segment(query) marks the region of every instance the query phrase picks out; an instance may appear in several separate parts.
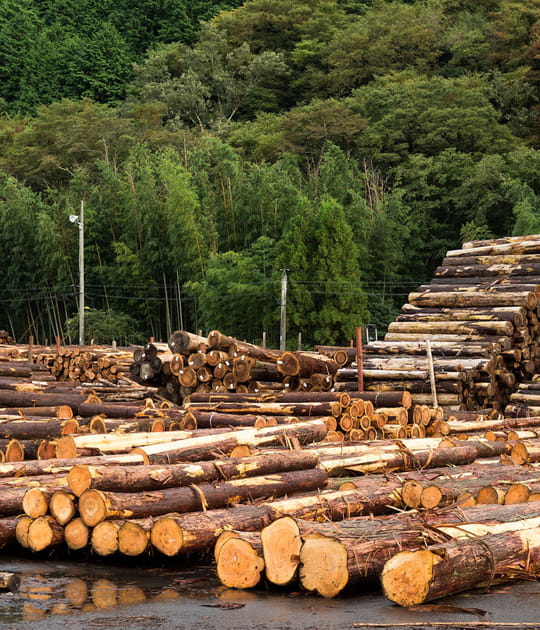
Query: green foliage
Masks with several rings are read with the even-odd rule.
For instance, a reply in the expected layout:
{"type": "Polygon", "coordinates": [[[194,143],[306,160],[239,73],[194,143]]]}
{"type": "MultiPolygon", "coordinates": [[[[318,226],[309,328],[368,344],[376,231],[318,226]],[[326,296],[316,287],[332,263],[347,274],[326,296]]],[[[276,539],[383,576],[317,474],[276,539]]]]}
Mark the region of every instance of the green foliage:
{"type": "MultiPolygon", "coordinates": [[[[97,344],[109,344],[114,340],[116,340],[124,345],[139,344],[145,343],[146,339],[141,333],[137,331],[138,326],[136,320],[124,313],[116,312],[112,310],[103,310],[86,308],[84,316],[84,321],[85,341],[97,344]]],[[[66,321],[65,336],[74,344],[78,338],[79,330],[79,313],[66,321]]]]}
{"type": "Polygon", "coordinates": [[[289,269],[288,339],[302,331],[304,343],[348,343],[358,323],[376,323],[381,334],[411,290],[428,279],[446,251],[466,240],[540,231],[540,137],[538,131],[538,56],[540,0],[298,0],[213,1],[153,0],[136,5],[130,0],[5,0],[0,6],[0,243],[4,268],[0,307],[1,325],[22,339],[29,334],[42,341],[64,333],[65,323],[77,310],[78,230],[66,220],[85,203],[85,262],[89,313],[127,315],[137,322],[109,324],[164,339],[171,325],[195,329],[219,328],[257,342],[264,330],[273,344],[279,340],[280,269],[289,269]]]}
{"type": "Polygon", "coordinates": [[[197,303],[198,327],[207,330],[220,328],[239,338],[255,341],[260,343],[263,331],[269,331],[269,338],[275,342],[278,337],[279,314],[275,307],[279,286],[275,279],[275,244],[272,239],[263,236],[256,240],[249,249],[241,251],[229,251],[214,255],[209,259],[204,280],[187,282],[185,288],[187,292],[197,303]]]}

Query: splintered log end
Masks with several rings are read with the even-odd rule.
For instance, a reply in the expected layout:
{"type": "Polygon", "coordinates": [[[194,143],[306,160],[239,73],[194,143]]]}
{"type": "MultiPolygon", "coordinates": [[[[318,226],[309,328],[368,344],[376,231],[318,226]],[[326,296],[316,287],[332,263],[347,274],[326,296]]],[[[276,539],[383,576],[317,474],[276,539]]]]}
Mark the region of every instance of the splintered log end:
{"type": "Polygon", "coordinates": [[[137,556],[143,554],[148,547],[149,541],[149,533],[143,529],[140,525],[129,521],[126,521],[120,528],[118,532],[118,550],[123,554],[129,556],[137,556]]]}
{"type": "Polygon", "coordinates": [[[92,476],[90,470],[87,466],[80,465],[76,465],[71,468],[67,478],[69,487],[75,496],[80,497],[85,491],[90,489],[92,481],[92,476]]]}
{"type": "Polygon", "coordinates": [[[167,517],[163,517],[156,520],[152,527],[151,534],[151,542],[153,546],[166,556],[173,556],[178,554],[183,544],[183,533],[181,528],[173,518],[167,517]]]}
{"type": "Polygon", "coordinates": [[[231,537],[222,544],[217,562],[217,576],[223,585],[232,588],[251,588],[257,585],[261,578],[261,573],[264,568],[264,561],[250,543],[240,538],[231,537]]]}
{"type": "Polygon", "coordinates": [[[22,444],[16,439],[12,439],[7,445],[5,449],[5,460],[8,462],[17,462],[24,461],[24,448],[22,444]]]}
{"type": "Polygon", "coordinates": [[[85,524],[90,527],[93,527],[108,517],[107,503],[105,497],[99,490],[90,489],[86,491],[80,496],[79,503],[79,512],[82,519],[85,524]]]}
{"type": "Polygon", "coordinates": [[[15,532],[18,543],[24,548],[28,548],[28,539],[27,541],[28,534],[28,530],[33,520],[28,516],[24,516],[18,519],[15,532]]]}
{"type": "Polygon", "coordinates": [[[84,523],[81,518],[75,518],[66,524],[64,531],[65,540],[67,545],[70,549],[76,550],[85,548],[88,544],[90,536],[90,530],[84,523]]]}
{"type": "Polygon", "coordinates": [[[299,563],[300,551],[302,544],[299,528],[294,519],[288,516],[283,516],[261,530],[261,538],[266,569],[266,577],[271,583],[282,586],[289,584],[295,577],[299,563]]]}
{"type": "Polygon", "coordinates": [[[244,457],[248,457],[254,454],[250,446],[246,445],[237,445],[231,451],[229,456],[232,458],[244,457]]]}
{"type": "Polygon", "coordinates": [[[513,483],[505,494],[504,503],[509,504],[523,503],[528,501],[530,493],[530,491],[527,485],[519,483],[513,483]]]}
{"type": "Polygon", "coordinates": [[[48,498],[41,488],[32,488],[25,493],[22,501],[22,505],[24,513],[33,519],[35,519],[45,515],[48,511],[49,503],[48,498]]]}
{"type": "Polygon", "coordinates": [[[238,532],[227,530],[220,534],[216,541],[214,548],[214,559],[216,563],[217,563],[221,549],[225,542],[226,542],[231,538],[238,538],[239,536],[238,532]]]}
{"type": "Polygon", "coordinates": [[[423,489],[420,502],[423,508],[428,509],[433,509],[438,506],[439,506],[443,498],[443,493],[439,487],[435,485],[430,485],[423,489]]]}
{"type": "Polygon", "coordinates": [[[52,519],[42,516],[33,521],[28,528],[27,540],[28,546],[32,551],[37,552],[57,544],[63,540],[63,528],[52,519]]]}
{"type": "Polygon", "coordinates": [[[406,480],[403,484],[401,491],[401,498],[404,504],[408,507],[415,509],[419,507],[421,503],[423,488],[422,484],[420,482],[413,480],[406,480]]]}
{"type": "Polygon", "coordinates": [[[381,575],[382,588],[386,597],[390,600],[404,607],[422,604],[427,598],[433,573],[433,567],[435,560],[434,554],[427,550],[418,551],[404,551],[397,554],[385,563],[381,575]]]}
{"type": "Polygon", "coordinates": [[[73,496],[67,492],[60,490],[55,492],[54,492],[49,501],[49,510],[51,514],[60,525],[65,525],[76,515],[76,509],[73,496]]]}
{"type": "Polygon", "coordinates": [[[73,436],[65,435],[58,439],[56,446],[56,458],[61,459],[72,459],[77,457],[77,448],[73,436]]]}
{"type": "Polygon", "coordinates": [[[299,574],[302,587],[308,591],[317,593],[326,598],[336,597],[348,584],[349,574],[347,563],[347,551],[344,545],[336,538],[314,534],[306,537],[300,553],[300,565],[299,574]]]}
{"type": "Polygon", "coordinates": [[[113,521],[102,521],[92,530],[91,541],[92,548],[99,556],[107,556],[117,552],[118,550],[118,535],[119,525],[113,521]]]}
{"type": "Polygon", "coordinates": [[[141,456],[143,460],[142,464],[146,465],[150,465],[150,459],[144,449],[142,448],[137,447],[137,448],[130,449],[129,454],[136,454],[141,456]]]}
{"type": "Polygon", "coordinates": [[[517,442],[513,447],[510,456],[513,462],[518,465],[522,465],[528,462],[529,458],[528,450],[523,442],[517,442]]]}

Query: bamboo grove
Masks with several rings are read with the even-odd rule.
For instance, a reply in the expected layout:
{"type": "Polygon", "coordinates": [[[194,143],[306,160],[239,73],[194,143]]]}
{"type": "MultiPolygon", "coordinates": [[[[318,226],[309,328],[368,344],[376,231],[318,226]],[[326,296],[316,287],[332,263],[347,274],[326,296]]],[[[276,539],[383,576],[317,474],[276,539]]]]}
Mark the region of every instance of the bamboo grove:
{"type": "Polygon", "coordinates": [[[390,2],[323,0],[188,3],[174,0],[133,9],[129,3],[9,0],[0,9],[0,252],[4,264],[0,306],[1,325],[19,341],[51,342],[58,335],[65,344],[77,336],[77,229],[67,220],[85,202],[87,342],[143,343],[150,336],[164,340],[177,328],[204,332],[218,328],[257,344],[266,331],[269,345],[278,345],[281,269],[289,270],[287,313],[289,347],[296,349],[298,332],[305,344],[348,344],[356,324],[375,323],[384,332],[409,291],[431,278],[445,251],[458,248],[461,241],[540,232],[539,192],[537,28],[540,11],[537,2],[468,1],[390,2]]]}

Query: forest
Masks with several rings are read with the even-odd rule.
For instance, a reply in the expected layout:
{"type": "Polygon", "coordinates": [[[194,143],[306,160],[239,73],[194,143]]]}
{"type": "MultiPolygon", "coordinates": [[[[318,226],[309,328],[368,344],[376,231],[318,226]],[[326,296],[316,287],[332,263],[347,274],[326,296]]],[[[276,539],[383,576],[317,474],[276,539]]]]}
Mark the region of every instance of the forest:
{"type": "Polygon", "coordinates": [[[0,257],[3,271],[0,292],[0,325],[20,341],[76,343],[78,326],[78,229],[68,218],[85,207],[85,317],[87,342],[144,343],[150,336],[165,340],[175,328],[206,332],[214,328],[250,342],[260,342],[264,331],[271,347],[279,343],[281,273],[287,270],[287,345],[296,349],[300,332],[304,348],[317,344],[348,344],[356,326],[375,323],[381,336],[410,292],[429,278],[446,251],[469,239],[540,233],[540,0],[252,0],[247,2],[194,0],[4,0],[0,6],[0,257]]]}

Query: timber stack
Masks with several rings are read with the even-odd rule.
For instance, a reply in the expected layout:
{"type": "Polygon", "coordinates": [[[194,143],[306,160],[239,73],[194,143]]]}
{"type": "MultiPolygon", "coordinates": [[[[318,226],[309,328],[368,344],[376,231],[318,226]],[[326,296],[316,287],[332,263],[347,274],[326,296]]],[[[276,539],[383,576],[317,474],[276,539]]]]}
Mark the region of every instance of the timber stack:
{"type": "Polygon", "coordinates": [[[125,348],[113,349],[109,347],[91,346],[61,346],[57,349],[36,351],[34,361],[44,364],[59,381],[76,381],[84,383],[93,383],[100,380],[104,380],[111,383],[126,382],[133,356],[134,348],[125,348]]]}
{"type": "MultiPolygon", "coordinates": [[[[415,403],[433,402],[430,370],[434,375],[438,404],[456,409],[479,409],[490,407],[502,410],[519,383],[530,379],[535,372],[540,356],[538,298],[540,294],[540,235],[468,242],[459,250],[449,251],[430,284],[423,285],[408,298],[395,322],[391,323],[384,340],[368,344],[364,349],[364,381],[366,390],[403,389],[411,392],[415,403]],[[429,339],[432,362],[427,347],[429,339]]],[[[346,390],[354,387],[358,372],[356,367],[339,370],[335,389],[346,390]]]]}
{"type": "Polygon", "coordinates": [[[315,352],[283,352],[248,343],[225,335],[214,329],[206,338],[186,331],[174,331],[167,344],[150,343],[134,352],[129,375],[138,382],[158,386],[161,395],[179,405],[191,392],[219,392],[253,393],[299,391],[328,391],[332,388],[338,364],[326,355],[315,352]]]}

